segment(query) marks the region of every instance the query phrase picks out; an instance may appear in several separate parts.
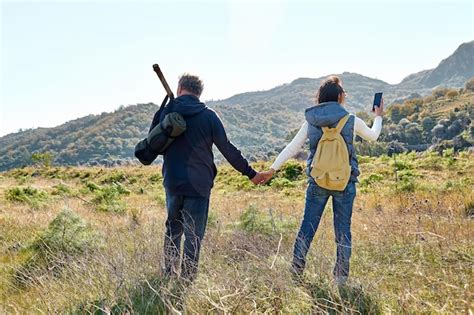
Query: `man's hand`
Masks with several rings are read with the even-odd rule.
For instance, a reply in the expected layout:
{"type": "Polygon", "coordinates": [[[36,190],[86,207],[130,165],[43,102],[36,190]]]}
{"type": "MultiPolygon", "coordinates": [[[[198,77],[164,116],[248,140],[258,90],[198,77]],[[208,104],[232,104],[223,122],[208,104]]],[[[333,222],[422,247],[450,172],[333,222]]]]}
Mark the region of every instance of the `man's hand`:
{"type": "Polygon", "coordinates": [[[261,172],[257,172],[257,173],[251,180],[253,184],[257,185],[261,184],[261,183],[264,179],[262,174],[261,172]]]}

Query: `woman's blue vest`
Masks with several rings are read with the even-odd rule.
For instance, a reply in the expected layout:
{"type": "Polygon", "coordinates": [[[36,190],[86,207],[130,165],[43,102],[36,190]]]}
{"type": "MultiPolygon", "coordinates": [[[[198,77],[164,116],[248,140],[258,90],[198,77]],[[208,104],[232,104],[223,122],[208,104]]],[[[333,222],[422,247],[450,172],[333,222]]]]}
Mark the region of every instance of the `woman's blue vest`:
{"type": "MultiPolygon", "coordinates": [[[[340,119],[349,114],[344,108],[343,106],[336,102],[325,102],[309,108],[305,110],[305,117],[308,123],[308,134],[310,149],[310,153],[307,162],[307,174],[311,181],[313,179],[309,175],[311,170],[311,166],[317,147],[318,143],[322,136],[323,132],[321,127],[328,127],[333,128],[336,126],[340,119]]],[[[345,141],[348,149],[351,168],[351,174],[350,181],[357,182],[357,178],[360,173],[358,166],[358,162],[354,145],[354,128],[355,116],[351,115],[349,119],[343,128],[341,134],[345,141]]]]}

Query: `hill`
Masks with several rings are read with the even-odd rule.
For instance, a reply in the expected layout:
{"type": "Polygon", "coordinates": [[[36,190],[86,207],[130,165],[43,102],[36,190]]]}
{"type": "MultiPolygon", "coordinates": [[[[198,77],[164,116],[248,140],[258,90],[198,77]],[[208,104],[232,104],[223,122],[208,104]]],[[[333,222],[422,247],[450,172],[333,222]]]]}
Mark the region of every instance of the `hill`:
{"type": "Polygon", "coordinates": [[[474,76],[474,41],[470,41],[459,46],[453,54],[447,58],[441,61],[439,65],[434,69],[422,71],[411,75],[405,78],[399,85],[405,87],[432,88],[441,85],[452,87],[462,87],[465,81],[474,76]]]}
{"type": "MultiPolygon", "coordinates": [[[[33,163],[32,152],[50,152],[54,159],[54,163],[63,165],[92,164],[101,164],[105,165],[129,163],[133,160],[134,145],[145,136],[152,117],[158,106],[152,103],[122,107],[112,113],[105,113],[83,117],[53,128],[41,128],[10,134],[0,138],[0,171],[33,163]]],[[[251,92],[238,94],[227,99],[206,103],[219,113],[225,124],[230,138],[252,160],[265,160],[279,151],[287,141],[288,135],[302,124],[304,109],[313,105],[314,96],[322,78],[301,78],[266,91],[251,92]]],[[[368,112],[374,92],[383,91],[386,103],[402,103],[406,100],[421,99],[425,109],[437,98],[428,98],[433,92],[438,97],[447,98],[446,102],[438,101],[436,106],[451,108],[465,108],[464,104],[473,104],[470,92],[459,95],[459,90],[451,91],[452,97],[445,96],[449,91],[445,89],[438,89],[432,92],[432,87],[441,84],[457,87],[474,73],[474,62],[472,62],[474,41],[462,45],[449,57],[441,62],[437,68],[425,71],[409,76],[397,85],[391,85],[383,81],[348,72],[339,74],[348,93],[347,106],[351,112],[368,112]]],[[[439,110],[444,114],[432,117],[435,123],[449,115],[449,111],[439,110]]],[[[423,141],[431,143],[432,139],[428,135],[423,141]]],[[[405,138],[404,143],[409,144],[414,141],[405,138]]],[[[386,137],[388,142],[397,137],[386,137]]],[[[425,114],[431,116],[430,110],[425,110],[425,114]]],[[[369,120],[370,115],[361,114],[369,120]]],[[[468,124],[462,128],[470,128],[468,124]]],[[[399,120],[393,121],[398,124],[399,120]]]]}

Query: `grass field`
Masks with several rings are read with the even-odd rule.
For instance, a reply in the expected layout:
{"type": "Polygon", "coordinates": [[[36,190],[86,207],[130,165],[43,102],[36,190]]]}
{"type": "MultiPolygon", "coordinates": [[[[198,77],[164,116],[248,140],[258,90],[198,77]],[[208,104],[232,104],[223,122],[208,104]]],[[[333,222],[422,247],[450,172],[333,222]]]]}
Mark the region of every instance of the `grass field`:
{"type": "MultiPolygon", "coordinates": [[[[472,313],[472,293],[474,257],[473,235],[474,201],[474,161],[472,153],[445,151],[442,156],[434,153],[408,154],[378,158],[360,157],[362,172],[353,214],[353,249],[350,284],[339,291],[330,278],[335,256],[331,206],[327,207],[309,254],[309,259],[304,281],[297,283],[292,281],[289,270],[293,242],[302,216],[306,183],[302,163],[290,160],[269,185],[257,187],[227,166],[220,167],[212,197],[207,233],[203,245],[199,276],[193,285],[185,288],[175,281],[160,278],[165,213],[161,171],[159,167],[92,168],[60,167],[16,169],[0,174],[0,275],[1,313],[73,313],[77,314],[126,313],[154,314],[159,313],[342,313],[472,313]]],[[[264,169],[269,164],[255,163],[255,169],[264,169]]]]}

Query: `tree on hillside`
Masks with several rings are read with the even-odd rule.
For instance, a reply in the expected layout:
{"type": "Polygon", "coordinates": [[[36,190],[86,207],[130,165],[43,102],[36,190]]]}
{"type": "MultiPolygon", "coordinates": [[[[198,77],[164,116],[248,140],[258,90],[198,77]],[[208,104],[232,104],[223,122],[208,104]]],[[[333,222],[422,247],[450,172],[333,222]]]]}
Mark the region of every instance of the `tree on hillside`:
{"type": "Polygon", "coordinates": [[[52,153],[48,152],[43,152],[45,153],[39,152],[34,152],[31,156],[31,160],[34,165],[42,167],[50,167],[52,164],[54,158],[52,153]]]}
{"type": "Polygon", "coordinates": [[[458,95],[459,94],[457,90],[453,89],[450,89],[446,94],[447,97],[451,99],[452,99],[458,95]]]}
{"type": "Polygon", "coordinates": [[[443,87],[439,87],[432,90],[432,96],[436,99],[440,98],[441,97],[445,96],[448,90],[447,88],[443,87]]]}
{"type": "Polygon", "coordinates": [[[474,92],[474,77],[472,78],[465,83],[465,91],[474,92]]]}
{"type": "Polygon", "coordinates": [[[416,123],[412,122],[413,123],[408,123],[405,127],[405,133],[406,143],[412,145],[420,144],[423,143],[422,134],[422,127],[416,123]]]}

